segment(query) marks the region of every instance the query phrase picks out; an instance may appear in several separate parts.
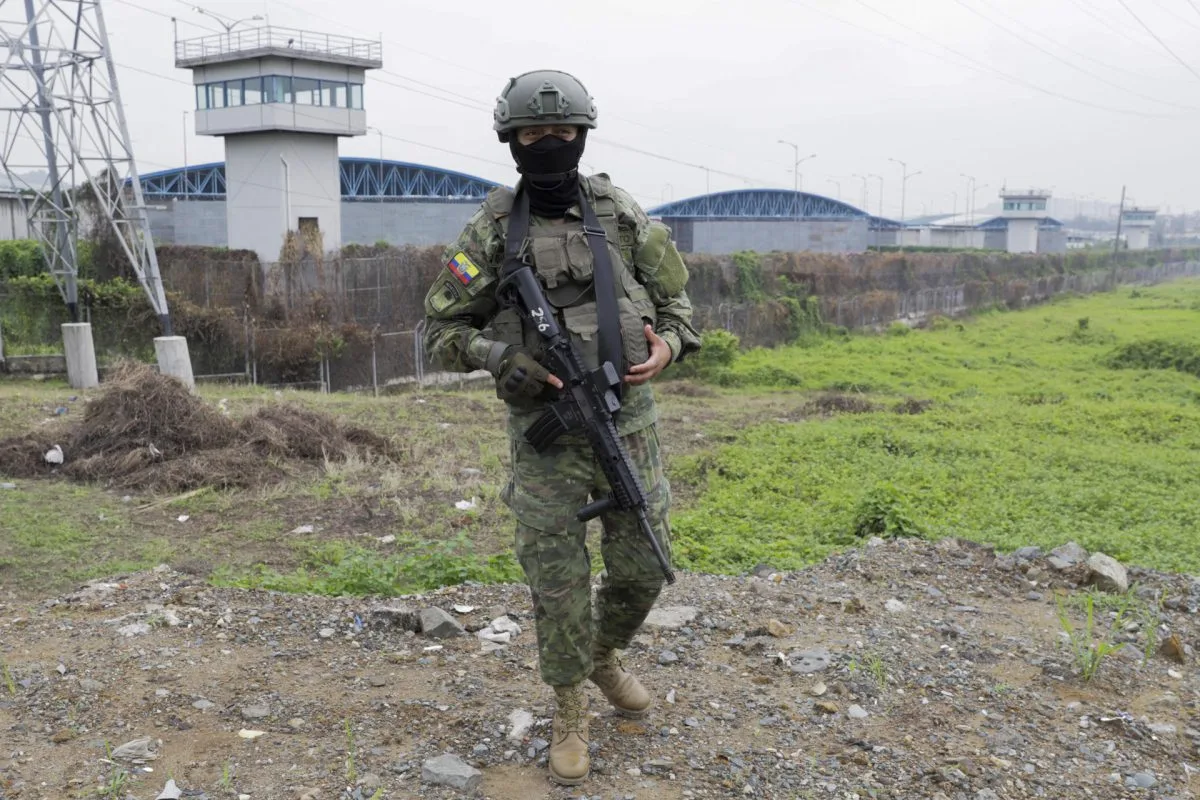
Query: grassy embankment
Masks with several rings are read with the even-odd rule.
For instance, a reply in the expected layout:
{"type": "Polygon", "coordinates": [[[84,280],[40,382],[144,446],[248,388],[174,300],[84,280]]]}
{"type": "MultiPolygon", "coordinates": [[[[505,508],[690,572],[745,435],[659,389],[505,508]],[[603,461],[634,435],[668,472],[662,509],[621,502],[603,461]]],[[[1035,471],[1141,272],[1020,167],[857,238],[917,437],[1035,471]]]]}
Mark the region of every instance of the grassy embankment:
{"type": "MultiPolygon", "coordinates": [[[[930,330],[815,339],[800,346],[746,353],[710,377],[715,387],[672,381],[661,385],[662,435],[677,499],[673,522],[678,562],[688,569],[743,572],[761,561],[796,568],[870,533],[962,536],[1007,547],[1075,541],[1137,564],[1184,570],[1200,570],[1200,281],[1060,301],[1023,312],[985,314],[960,322],[942,320],[930,330]],[[815,406],[878,410],[823,416],[811,403],[825,391],[839,395],[815,406]],[[922,413],[897,413],[908,398],[930,402],[922,413]]],[[[45,596],[87,578],[166,562],[241,585],[333,593],[410,591],[448,581],[511,579],[520,575],[509,554],[512,520],[498,499],[508,462],[500,404],[485,391],[383,397],[287,393],[288,399],[397,437],[407,449],[400,463],[331,463],[324,472],[298,471],[283,484],[252,490],[202,492],[172,499],[43,479],[18,481],[18,489],[0,491],[0,585],[22,597],[45,596]],[[474,497],[477,507],[462,512],[453,503],[474,497]]],[[[0,437],[67,423],[83,411],[63,384],[0,381],[0,437]],[[64,417],[52,417],[57,405],[71,409],[64,417]]],[[[235,415],[276,399],[271,391],[206,386],[201,393],[213,402],[224,397],[235,415]]]]}

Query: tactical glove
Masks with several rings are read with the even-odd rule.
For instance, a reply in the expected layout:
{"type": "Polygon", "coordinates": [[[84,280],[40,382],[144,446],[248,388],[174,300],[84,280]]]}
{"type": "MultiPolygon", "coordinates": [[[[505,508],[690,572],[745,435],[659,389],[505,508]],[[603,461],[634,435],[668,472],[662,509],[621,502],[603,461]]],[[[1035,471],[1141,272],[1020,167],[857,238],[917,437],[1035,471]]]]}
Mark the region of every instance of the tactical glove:
{"type": "Polygon", "coordinates": [[[546,386],[551,373],[536,361],[528,351],[523,348],[513,346],[505,353],[500,362],[497,375],[498,383],[498,394],[502,400],[530,400],[539,396],[546,386]]]}

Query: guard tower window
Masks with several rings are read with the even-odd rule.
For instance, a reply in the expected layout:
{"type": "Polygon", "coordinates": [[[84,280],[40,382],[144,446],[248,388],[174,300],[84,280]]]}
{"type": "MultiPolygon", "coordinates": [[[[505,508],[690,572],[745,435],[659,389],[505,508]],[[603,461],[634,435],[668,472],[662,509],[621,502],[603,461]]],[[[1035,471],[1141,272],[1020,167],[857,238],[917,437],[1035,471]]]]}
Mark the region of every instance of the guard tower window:
{"type": "Polygon", "coordinates": [[[196,85],[196,108],[199,110],[207,110],[209,107],[209,101],[208,84],[196,85]]]}
{"type": "Polygon", "coordinates": [[[210,85],[210,108],[217,109],[226,107],[225,83],[215,83],[210,85]]]}
{"type": "Polygon", "coordinates": [[[239,80],[226,81],[226,97],[227,105],[231,107],[243,105],[243,82],[239,80]]]}
{"type": "Polygon", "coordinates": [[[255,105],[263,103],[263,79],[258,77],[244,80],[244,102],[248,105],[255,105]]]}
{"type": "Polygon", "coordinates": [[[304,78],[292,78],[292,87],[297,105],[320,105],[319,80],[304,78]]]}
{"type": "Polygon", "coordinates": [[[337,83],[332,85],[332,105],[336,107],[343,108],[349,107],[347,100],[347,84],[343,83],[337,83]]]}
{"type": "Polygon", "coordinates": [[[359,110],[363,109],[363,84],[350,84],[349,88],[350,102],[350,108],[359,110]]]}
{"type": "Polygon", "coordinates": [[[275,103],[292,103],[292,79],[288,76],[270,76],[263,79],[269,85],[268,96],[268,102],[275,103]]]}

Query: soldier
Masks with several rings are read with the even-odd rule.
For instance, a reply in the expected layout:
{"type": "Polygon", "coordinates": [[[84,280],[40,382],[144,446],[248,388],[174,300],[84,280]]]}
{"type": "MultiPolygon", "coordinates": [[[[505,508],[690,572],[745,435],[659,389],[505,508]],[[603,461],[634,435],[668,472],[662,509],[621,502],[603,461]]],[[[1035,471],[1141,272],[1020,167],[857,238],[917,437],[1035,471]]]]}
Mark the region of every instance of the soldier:
{"type": "Polygon", "coordinates": [[[588,131],[596,127],[597,111],[592,97],[576,78],[559,71],[533,71],[511,79],[496,102],[494,127],[500,142],[508,144],[521,177],[516,191],[494,188],[445,255],[445,264],[426,296],[426,349],[449,370],[488,370],[496,379],[497,395],[507,403],[512,475],[502,495],[517,519],[515,550],[532,592],[541,676],[554,690],[557,702],[549,760],[550,777],[566,786],[584,782],[589,770],[586,678],[594,682],[619,714],[637,718],[647,714],[652,697],[618,659],[654,604],[664,582],[660,568],[631,513],[603,514],[601,547],[605,570],[593,611],[585,527],[574,515],[590,498],[606,496],[608,485],[584,437],[564,436],[539,455],[522,437],[528,425],[542,414],[562,382],[539,363],[540,347],[536,331],[528,330],[515,309],[500,307],[495,293],[510,225],[521,225],[522,257],[533,266],[559,319],[591,370],[599,365],[601,352],[614,353],[624,376],[618,430],[647,489],[649,518],[664,551],[669,554],[669,486],[663,472],[656,427],[657,413],[649,381],[701,343],[691,324],[692,308],[684,289],[688,272],[664,225],[651,221],[630,195],[601,174],[581,178],[578,169],[588,131]],[[617,320],[601,319],[595,275],[603,269],[611,270],[617,320]],[[602,227],[607,247],[585,234],[585,217],[602,227]]]}

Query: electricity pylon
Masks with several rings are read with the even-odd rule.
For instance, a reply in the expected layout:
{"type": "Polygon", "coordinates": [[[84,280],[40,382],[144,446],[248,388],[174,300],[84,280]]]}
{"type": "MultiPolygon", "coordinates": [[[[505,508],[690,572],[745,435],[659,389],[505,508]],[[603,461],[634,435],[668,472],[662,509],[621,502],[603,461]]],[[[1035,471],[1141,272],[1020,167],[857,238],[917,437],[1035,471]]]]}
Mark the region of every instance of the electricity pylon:
{"type": "Polygon", "coordinates": [[[30,196],[30,226],[41,244],[47,264],[68,308],[72,322],[78,322],[78,239],[82,222],[110,230],[159,318],[165,338],[171,336],[171,323],[101,6],[101,0],[0,0],[0,113],[4,114],[0,160],[9,183],[30,196]]]}

